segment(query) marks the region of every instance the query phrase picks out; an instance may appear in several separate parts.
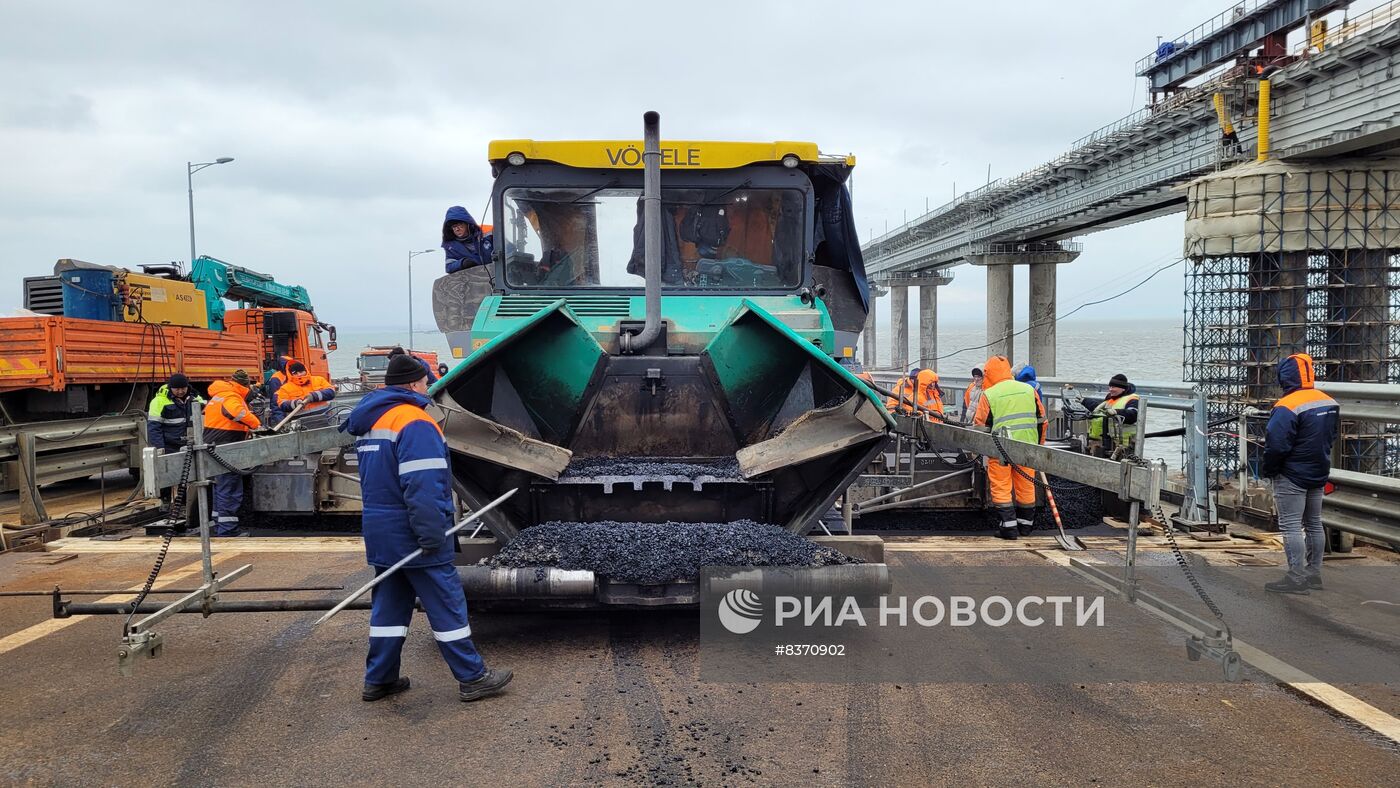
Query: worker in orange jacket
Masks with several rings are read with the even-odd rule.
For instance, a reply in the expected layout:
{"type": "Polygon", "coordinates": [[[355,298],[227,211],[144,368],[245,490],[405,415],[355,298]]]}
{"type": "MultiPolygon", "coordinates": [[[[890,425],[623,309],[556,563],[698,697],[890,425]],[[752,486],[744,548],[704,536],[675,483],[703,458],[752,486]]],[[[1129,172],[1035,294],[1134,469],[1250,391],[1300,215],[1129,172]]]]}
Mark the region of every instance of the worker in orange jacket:
{"type": "MultiPolygon", "coordinates": [[[[246,371],[239,369],[228,379],[215,381],[209,385],[209,400],[203,411],[204,438],[207,443],[221,445],[246,439],[250,430],[261,428],[261,422],[249,407],[246,400],[252,380],[246,371]]],[[[243,478],[239,473],[229,472],[213,478],[213,536],[246,536],[248,532],[240,530],[238,514],[243,499],[243,478]]]]}
{"type": "MultiPolygon", "coordinates": [[[[1039,396],[1030,385],[1012,378],[1010,362],[1004,356],[993,356],[985,365],[984,388],[973,419],[974,425],[988,428],[993,434],[1002,436],[1004,440],[1044,444],[1046,420],[1044,408],[1039,396]]],[[[1036,501],[1034,478],[1035,470],[1006,463],[999,457],[987,457],[987,472],[991,503],[1000,515],[1001,522],[997,535],[1001,538],[1014,540],[1020,535],[1029,534],[1033,527],[1036,501]]]]}
{"type": "Polygon", "coordinates": [[[325,377],[310,374],[304,364],[298,361],[292,361],[287,368],[287,381],[277,390],[275,403],[278,409],[284,413],[291,413],[299,403],[304,405],[302,412],[306,413],[326,408],[336,394],[334,386],[325,377]]]}
{"type": "Polygon", "coordinates": [[[915,387],[915,402],[923,410],[932,412],[941,415],[944,411],[941,389],[937,373],[931,369],[923,369],[918,372],[915,387]]]}
{"type": "Polygon", "coordinates": [[[298,362],[294,357],[287,355],[282,355],[273,362],[273,372],[268,378],[264,387],[268,401],[272,404],[269,406],[275,408],[277,401],[277,393],[281,386],[287,382],[288,378],[286,370],[289,365],[298,362]]]}
{"type": "Polygon", "coordinates": [[[920,370],[916,367],[910,369],[908,374],[899,379],[892,390],[895,396],[887,399],[887,408],[893,413],[902,413],[908,415],[914,413],[914,405],[917,401],[917,383],[920,370]]]}

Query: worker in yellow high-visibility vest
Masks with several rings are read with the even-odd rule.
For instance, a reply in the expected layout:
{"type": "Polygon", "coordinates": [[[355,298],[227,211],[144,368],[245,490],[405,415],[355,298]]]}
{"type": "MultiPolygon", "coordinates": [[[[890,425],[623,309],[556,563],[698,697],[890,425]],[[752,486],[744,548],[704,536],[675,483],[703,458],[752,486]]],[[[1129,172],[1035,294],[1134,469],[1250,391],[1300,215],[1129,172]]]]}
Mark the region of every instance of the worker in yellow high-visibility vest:
{"type": "MultiPolygon", "coordinates": [[[[1012,378],[1010,362],[1004,357],[996,356],[989,359],[984,366],[984,389],[973,420],[974,425],[986,427],[993,433],[1014,441],[1044,443],[1045,412],[1039,396],[1030,385],[1012,378]]],[[[1033,527],[1036,499],[1033,469],[1007,464],[999,457],[987,457],[987,473],[991,503],[1000,515],[999,538],[1015,540],[1021,534],[1029,534],[1033,527]]]]}

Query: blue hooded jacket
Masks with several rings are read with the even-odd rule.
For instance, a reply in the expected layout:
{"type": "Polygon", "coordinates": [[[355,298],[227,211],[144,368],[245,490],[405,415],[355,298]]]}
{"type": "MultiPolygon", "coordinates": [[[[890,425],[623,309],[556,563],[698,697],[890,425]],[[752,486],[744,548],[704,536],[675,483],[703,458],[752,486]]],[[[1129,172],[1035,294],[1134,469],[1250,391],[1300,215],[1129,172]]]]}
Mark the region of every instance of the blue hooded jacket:
{"type": "Polygon", "coordinates": [[[1029,364],[1024,364],[1017,368],[1014,379],[1031,385],[1038,394],[1042,392],[1041,386],[1037,378],[1037,374],[1035,368],[1029,364]]]}
{"type": "Polygon", "coordinates": [[[362,528],[368,564],[387,568],[419,547],[425,554],[406,564],[412,568],[450,564],[454,558],[453,542],[444,535],[454,522],[451,476],[446,443],[436,423],[422,409],[431,402],[428,397],[405,388],[390,385],[364,395],[340,429],[360,438],[355,445],[359,461],[363,509],[362,528]]]}
{"type": "Polygon", "coordinates": [[[1339,418],[1339,406],[1334,400],[1314,388],[1315,375],[1312,358],[1300,352],[1283,359],[1278,366],[1278,382],[1286,394],[1274,404],[1266,430],[1265,450],[1260,467],[1260,475],[1269,479],[1281,475],[1300,487],[1310,489],[1324,486],[1330,475],[1330,451],[1337,437],[1339,418]]]}
{"type": "Polygon", "coordinates": [[[494,250],[494,241],[493,236],[483,233],[480,227],[468,211],[463,206],[452,206],[447,210],[442,228],[442,245],[446,258],[446,272],[450,274],[460,270],[489,264],[494,250]],[[458,240],[449,226],[454,222],[465,222],[468,226],[468,234],[465,240],[458,240]]]}

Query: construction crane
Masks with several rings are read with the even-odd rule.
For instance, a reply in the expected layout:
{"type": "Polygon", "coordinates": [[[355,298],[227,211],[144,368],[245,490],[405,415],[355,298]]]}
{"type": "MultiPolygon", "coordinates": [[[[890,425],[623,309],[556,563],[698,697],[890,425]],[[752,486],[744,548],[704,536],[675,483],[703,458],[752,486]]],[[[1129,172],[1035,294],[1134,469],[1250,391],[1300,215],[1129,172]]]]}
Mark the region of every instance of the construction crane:
{"type": "Polygon", "coordinates": [[[242,308],[287,308],[314,312],[307,290],[301,286],[289,285],[278,282],[271,276],[207,256],[201,256],[193,261],[189,279],[205,294],[209,318],[209,329],[224,330],[225,307],[222,300],[239,301],[242,308]]]}

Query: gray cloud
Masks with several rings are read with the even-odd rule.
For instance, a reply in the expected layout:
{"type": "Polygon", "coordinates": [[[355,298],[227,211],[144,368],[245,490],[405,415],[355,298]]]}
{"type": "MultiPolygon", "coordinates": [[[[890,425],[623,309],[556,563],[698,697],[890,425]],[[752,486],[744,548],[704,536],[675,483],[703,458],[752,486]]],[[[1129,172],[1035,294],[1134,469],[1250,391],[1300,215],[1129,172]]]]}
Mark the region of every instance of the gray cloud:
{"type": "MultiPolygon", "coordinates": [[[[1221,10],[1221,0],[1193,0],[1169,7],[1147,2],[1079,4],[1000,2],[965,7],[939,3],[712,2],[696,4],[538,2],[511,6],[438,2],[241,4],[149,1],[70,6],[44,2],[6,2],[0,14],[0,254],[8,281],[0,283],[0,310],[19,305],[19,276],[43,273],[60,256],[126,264],[188,258],[184,162],[232,155],[236,161],[195,176],[200,250],[309,287],[326,319],[346,324],[395,324],[407,294],[402,265],[408,250],[437,246],[442,210],[458,202],[480,211],[490,186],[485,143],[499,137],[578,138],[636,137],[642,110],[659,109],[667,136],[686,138],[814,139],[827,151],[855,152],[857,220],[861,232],[901,221],[987,178],[1013,175],[1064,149],[1072,140],[1129,112],[1133,95],[1132,63],[1155,45],[1157,33],[1177,34],[1221,10]]],[[[1135,267],[1180,250],[1180,219],[1170,218],[1090,237],[1084,257],[1061,273],[1061,291],[1091,290],[1106,272],[1135,267]]],[[[947,319],[981,319],[981,271],[965,268],[944,298],[947,319]]],[[[1174,279],[1149,297],[1128,299],[1099,315],[1180,314],[1180,283],[1174,279]]],[[[425,255],[415,267],[415,292],[424,316],[435,267],[425,255]]]]}

